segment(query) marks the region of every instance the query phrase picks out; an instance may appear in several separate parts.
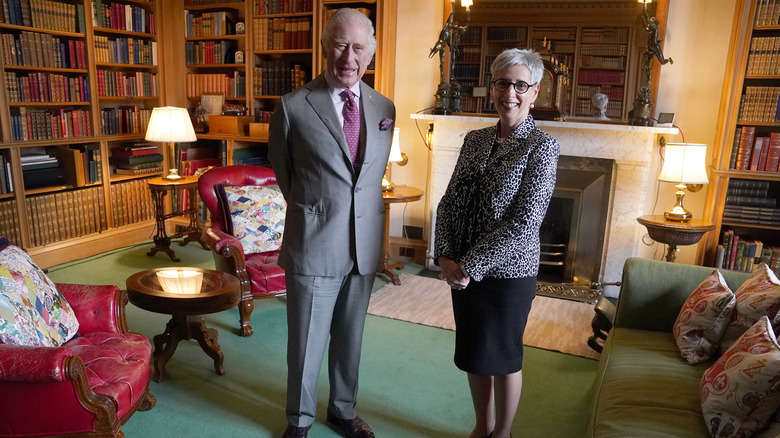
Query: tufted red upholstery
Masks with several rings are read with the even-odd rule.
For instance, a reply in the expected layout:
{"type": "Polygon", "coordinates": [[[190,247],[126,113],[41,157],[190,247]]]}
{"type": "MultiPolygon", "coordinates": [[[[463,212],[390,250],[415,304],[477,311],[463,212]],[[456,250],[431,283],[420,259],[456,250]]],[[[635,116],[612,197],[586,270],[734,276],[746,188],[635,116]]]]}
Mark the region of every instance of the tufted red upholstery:
{"type": "Polygon", "coordinates": [[[268,185],[277,183],[272,169],[266,167],[245,165],[237,165],[210,169],[199,177],[198,186],[199,193],[205,205],[211,214],[211,226],[204,234],[203,239],[209,246],[214,254],[216,269],[235,275],[239,278],[242,290],[242,299],[239,305],[241,333],[244,337],[253,334],[250,318],[254,305],[253,298],[273,297],[286,293],[284,270],[277,265],[279,250],[264,253],[244,254],[241,243],[230,234],[232,226],[221,185],[245,186],[250,185],[268,185]]]}
{"type": "Polygon", "coordinates": [[[78,335],[60,347],[35,347],[0,344],[0,437],[22,437],[48,435],[111,436],[124,436],[119,429],[136,410],[152,409],[156,401],[148,390],[150,371],[151,347],[146,337],[128,332],[124,311],[127,300],[126,293],[113,286],[98,286],[58,284],[58,288],[72,307],[80,324],[78,335]]]}

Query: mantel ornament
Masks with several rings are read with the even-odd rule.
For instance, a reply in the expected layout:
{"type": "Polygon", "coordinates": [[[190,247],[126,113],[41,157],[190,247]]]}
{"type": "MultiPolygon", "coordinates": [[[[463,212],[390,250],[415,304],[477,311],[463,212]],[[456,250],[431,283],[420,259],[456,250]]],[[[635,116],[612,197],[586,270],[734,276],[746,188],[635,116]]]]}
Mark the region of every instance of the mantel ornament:
{"type": "Polygon", "coordinates": [[[644,53],[644,69],[647,80],[645,84],[639,89],[634,103],[634,107],[629,113],[629,124],[637,126],[652,126],[653,122],[652,115],[652,103],[650,99],[652,78],[652,72],[651,68],[653,59],[657,59],[661,65],[672,64],[673,61],[671,57],[665,58],[662,51],[661,42],[658,38],[658,20],[654,17],[650,17],[647,11],[647,2],[643,2],[643,20],[644,26],[648,33],[647,47],[644,53]]]}
{"type": "Polygon", "coordinates": [[[460,56],[460,39],[468,27],[470,20],[470,1],[461,0],[461,5],[466,8],[467,16],[467,23],[463,26],[459,25],[454,19],[455,0],[451,0],[452,4],[452,10],[445,24],[444,28],[440,31],[438,40],[430,52],[429,59],[438,53],[440,62],[440,81],[435,96],[435,106],[433,110],[433,114],[450,114],[461,111],[460,105],[461,101],[460,85],[454,77],[454,65],[460,56]],[[450,60],[449,83],[445,75],[445,63],[446,53],[449,48],[450,60]]]}

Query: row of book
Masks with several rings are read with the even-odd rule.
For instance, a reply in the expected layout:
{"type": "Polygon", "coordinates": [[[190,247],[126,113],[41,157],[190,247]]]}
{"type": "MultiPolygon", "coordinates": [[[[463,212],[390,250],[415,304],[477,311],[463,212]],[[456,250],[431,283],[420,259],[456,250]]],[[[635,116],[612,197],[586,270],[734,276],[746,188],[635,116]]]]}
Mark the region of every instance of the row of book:
{"type": "Polygon", "coordinates": [[[629,27],[620,27],[610,28],[600,27],[598,28],[583,28],[581,32],[581,42],[586,43],[622,43],[624,44],[628,42],[629,32],[629,27]]]}
{"type": "Polygon", "coordinates": [[[8,70],[5,75],[6,95],[8,102],[90,102],[89,81],[86,76],[79,75],[74,77],[50,73],[42,73],[30,72],[23,76],[8,70]]]}
{"type": "Polygon", "coordinates": [[[241,97],[245,97],[245,76],[236,71],[231,75],[219,73],[201,74],[188,74],[186,79],[187,83],[187,97],[198,97],[205,93],[225,93],[226,98],[241,97]],[[241,84],[244,84],[244,94],[240,96],[241,88],[241,84]]]}
{"type": "Polygon", "coordinates": [[[759,240],[753,239],[747,236],[741,236],[730,229],[722,231],[721,238],[721,243],[717,246],[715,267],[721,269],[727,269],[747,272],[751,272],[754,268],[754,264],[763,262],[767,264],[776,274],[780,273],[780,247],[765,245],[759,240]]]}
{"type": "Polygon", "coordinates": [[[604,85],[582,85],[578,84],[575,91],[575,96],[578,98],[584,98],[591,99],[594,94],[601,93],[606,94],[610,100],[622,100],[624,95],[624,86],[615,86],[606,84],[604,85]]]}
{"type": "Polygon", "coordinates": [[[87,69],[85,44],[83,40],[62,38],[48,34],[27,31],[23,31],[17,35],[10,33],[2,34],[1,42],[3,51],[3,60],[7,66],[11,65],[56,68],[87,69]]]}
{"type": "Polygon", "coordinates": [[[140,96],[153,97],[158,96],[157,75],[154,73],[137,71],[133,72],[114,71],[98,69],[97,74],[98,96],[138,97],[140,96]]]}
{"type": "Polygon", "coordinates": [[[82,3],[75,5],[64,2],[49,0],[2,0],[2,22],[9,24],[22,26],[35,27],[65,32],[84,33],[86,29],[84,19],[84,11],[82,3]]]}
{"type": "MultiPolygon", "coordinates": [[[[594,108],[590,99],[576,99],[575,111],[577,115],[597,115],[598,111],[594,108]]],[[[605,112],[608,117],[620,118],[622,116],[623,104],[622,100],[609,100],[605,112]]]]}
{"type": "Polygon", "coordinates": [[[523,27],[501,26],[492,26],[487,28],[487,40],[496,42],[505,41],[511,42],[526,41],[527,39],[527,28],[523,27]]]}
{"type": "Polygon", "coordinates": [[[754,23],[756,26],[775,25],[780,24],[780,1],[776,0],[758,0],[754,23]]]}
{"type": "Polygon", "coordinates": [[[155,213],[154,206],[146,179],[133,179],[125,181],[112,183],[110,188],[111,204],[111,208],[114,226],[119,227],[155,219],[155,213]]]}
{"type": "Polygon", "coordinates": [[[745,122],[776,122],[780,121],[780,87],[774,86],[745,86],[745,92],[741,97],[738,115],[738,120],[745,122]]]}
{"type": "Polygon", "coordinates": [[[93,24],[98,27],[152,34],[156,34],[154,13],[145,9],[144,7],[105,0],[92,0],[93,16],[93,24]]]}
{"type": "Polygon", "coordinates": [[[746,180],[733,178],[728,181],[725,203],[726,206],[736,206],[763,207],[774,208],[777,202],[773,193],[770,197],[770,185],[769,181],[763,180],[746,180]]]}
{"type": "Polygon", "coordinates": [[[471,63],[469,64],[460,64],[456,63],[452,68],[455,77],[460,80],[472,78],[478,78],[480,71],[480,65],[471,63]]]}
{"type": "Polygon", "coordinates": [[[300,17],[298,18],[255,18],[253,21],[253,44],[255,50],[285,50],[308,49],[312,49],[311,18],[307,17],[300,17]]]}
{"type": "MultiPolygon", "coordinates": [[[[105,197],[101,186],[94,186],[79,189],[26,197],[26,205],[28,220],[28,230],[34,246],[41,246],[106,230],[107,225],[105,197]]],[[[12,202],[3,202],[0,207],[12,202]]]]}
{"type": "MultiPolygon", "coordinates": [[[[313,0],[254,0],[254,10],[256,15],[289,13],[308,12],[313,12],[313,0]]],[[[185,0],[187,1],[191,1],[196,4],[200,2],[208,2],[213,0],[185,0]]]]}
{"type": "Polygon", "coordinates": [[[29,110],[25,107],[19,107],[17,113],[11,115],[12,140],[17,141],[40,140],[52,139],[88,137],[93,135],[90,110],[72,109],[49,109],[29,110]]]}
{"type": "Polygon", "coordinates": [[[139,65],[157,65],[157,42],[133,38],[110,38],[106,36],[98,35],[94,35],[95,59],[97,63],[117,63],[139,65]]]}
{"type": "Polygon", "coordinates": [[[469,63],[479,63],[481,59],[481,47],[467,46],[461,48],[459,57],[456,62],[469,63]]]}
{"type": "Polygon", "coordinates": [[[583,55],[581,58],[581,67],[588,68],[604,68],[625,69],[626,57],[611,57],[588,55],[583,55]]]}
{"type": "Polygon", "coordinates": [[[112,168],[112,173],[123,175],[142,175],[162,172],[163,155],[160,153],[157,145],[152,143],[140,142],[138,143],[132,143],[112,148],[112,154],[109,158],[109,162],[112,168]]]}
{"type": "Polygon", "coordinates": [[[187,41],[185,44],[185,57],[187,65],[231,64],[236,64],[236,41],[222,40],[224,41],[187,41]]]}
{"type": "Polygon", "coordinates": [[[624,44],[582,44],[580,49],[582,55],[604,55],[623,56],[627,55],[628,47],[624,44]]]}
{"type": "Polygon", "coordinates": [[[285,94],[304,85],[307,79],[307,74],[301,65],[297,64],[292,65],[288,60],[264,60],[260,67],[255,67],[253,71],[253,91],[254,95],[261,95],[272,96],[285,94]]]}
{"type": "Polygon", "coordinates": [[[206,12],[195,12],[187,10],[185,13],[185,33],[186,37],[206,37],[217,36],[234,35],[236,18],[235,13],[228,11],[206,12]]]}
{"type": "Polygon", "coordinates": [[[729,168],[737,170],[746,170],[775,172],[780,171],[780,132],[773,132],[768,136],[756,136],[756,127],[752,126],[744,126],[736,128],[730,159],[729,168]]]}
{"type": "Polygon", "coordinates": [[[597,84],[622,85],[625,80],[625,72],[621,71],[586,70],[579,70],[578,75],[578,82],[597,84]]]}
{"type": "Polygon", "coordinates": [[[21,231],[20,231],[16,201],[13,199],[0,201],[0,235],[6,236],[10,241],[18,243],[21,242],[21,231]]]}
{"type": "Polygon", "coordinates": [[[752,37],[748,55],[746,71],[747,75],[776,75],[780,74],[780,37],[752,37]]]}
{"type": "Polygon", "coordinates": [[[146,132],[152,109],[144,109],[137,106],[122,106],[115,108],[101,108],[102,135],[129,134],[142,134],[146,132]]]}

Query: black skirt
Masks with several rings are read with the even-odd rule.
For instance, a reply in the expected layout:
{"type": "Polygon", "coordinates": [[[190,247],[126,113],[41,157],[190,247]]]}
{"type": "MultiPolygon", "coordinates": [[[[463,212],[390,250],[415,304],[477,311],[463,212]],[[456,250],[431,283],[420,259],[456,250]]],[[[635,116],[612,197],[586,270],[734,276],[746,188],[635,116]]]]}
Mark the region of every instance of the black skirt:
{"type": "Polygon", "coordinates": [[[471,281],[465,290],[451,290],[456,330],[456,341],[454,361],[459,369],[477,375],[504,375],[513,373],[522,369],[523,352],[523,335],[536,290],[536,277],[530,277],[510,279],[485,278],[480,282],[471,281]]]}

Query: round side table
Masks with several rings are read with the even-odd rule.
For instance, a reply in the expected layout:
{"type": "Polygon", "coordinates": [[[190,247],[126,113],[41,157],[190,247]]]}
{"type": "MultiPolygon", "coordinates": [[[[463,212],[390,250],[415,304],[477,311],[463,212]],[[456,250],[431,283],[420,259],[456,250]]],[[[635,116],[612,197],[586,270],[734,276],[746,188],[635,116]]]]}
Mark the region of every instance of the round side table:
{"type": "Polygon", "coordinates": [[[172,261],[177,262],[181,260],[176,257],[174,252],[170,247],[172,238],[187,236],[179,245],[183,246],[192,241],[200,243],[203,248],[209,250],[208,246],[201,239],[201,230],[198,218],[198,195],[197,190],[198,178],[190,176],[185,176],[178,179],[167,179],[163,177],[152,178],[147,180],[155,208],[156,232],[153,238],[155,245],[147,255],[151,257],[159,251],[166,253],[172,261]],[[184,210],[176,210],[176,206],[172,206],[174,211],[166,214],[164,200],[167,193],[176,190],[188,193],[188,207],[184,210]],[[171,217],[185,216],[189,217],[189,223],[184,231],[169,236],[166,231],[165,221],[171,217]]]}
{"type": "Polygon", "coordinates": [[[386,275],[394,285],[401,285],[400,276],[392,269],[399,269],[403,268],[403,263],[399,261],[391,262],[389,240],[389,234],[390,212],[389,204],[396,203],[406,203],[416,201],[421,199],[423,195],[423,190],[414,187],[404,186],[397,186],[392,190],[383,192],[383,199],[385,206],[385,224],[384,247],[384,253],[382,263],[376,272],[386,275]]]}
{"type": "Polygon", "coordinates": [[[663,215],[648,215],[637,218],[638,222],[646,227],[649,235],[654,241],[669,245],[665,261],[674,262],[676,258],[677,245],[689,245],[697,243],[705,233],[714,229],[715,225],[696,219],[692,219],[687,222],[679,222],[667,220],[663,215]]]}

